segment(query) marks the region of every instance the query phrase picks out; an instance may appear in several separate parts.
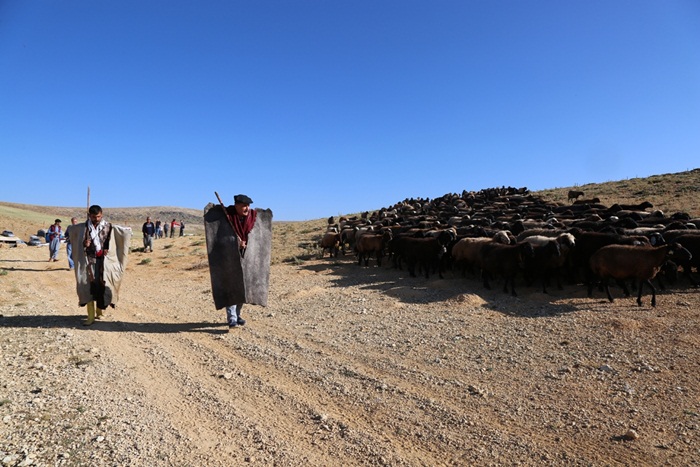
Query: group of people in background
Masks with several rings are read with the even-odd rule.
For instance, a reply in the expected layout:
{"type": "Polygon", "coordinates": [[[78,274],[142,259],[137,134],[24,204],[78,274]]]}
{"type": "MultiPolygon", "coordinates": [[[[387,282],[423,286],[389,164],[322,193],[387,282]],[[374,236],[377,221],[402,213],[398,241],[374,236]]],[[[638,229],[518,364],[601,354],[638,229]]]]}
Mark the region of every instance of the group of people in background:
{"type": "Polygon", "coordinates": [[[170,223],[163,223],[158,218],[154,224],[149,216],[146,220],[142,227],[144,252],[153,252],[153,240],[157,238],[168,238],[168,231],[170,234],[170,238],[174,238],[174,233],[178,227],[180,237],[184,236],[185,225],[184,220],[180,220],[179,224],[174,218],[170,223]]]}
{"type": "MultiPolygon", "coordinates": [[[[177,221],[175,218],[170,222],[163,223],[159,218],[153,223],[149,215],[142,227],[144,252],[153,252],[153,243],[154,239],[168,238],[168,233],[172,239],[178,229],[180,237],[184,236],[185,224],[184,220],[177,221]]],[[[69,269],[74,270],[74,262],[72,256],[72,245],[70,241],[69,228],[73,225],[77,224],[77,218],[72,216],[70,226],[64,231],[61,226],[62,222],[61,219],[55,219],[54,223],[47,229],[46,239],[49,246],[49,262],[57,262],[61,241],[65,241],[68,261],[69,269]]]]}

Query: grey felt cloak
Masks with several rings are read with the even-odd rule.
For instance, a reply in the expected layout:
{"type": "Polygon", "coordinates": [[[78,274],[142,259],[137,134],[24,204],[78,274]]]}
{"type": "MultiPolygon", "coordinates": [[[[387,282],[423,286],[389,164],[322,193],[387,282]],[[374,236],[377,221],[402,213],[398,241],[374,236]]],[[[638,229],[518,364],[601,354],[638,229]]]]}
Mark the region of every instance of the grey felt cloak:
{"type": "Polygon", "coordinates": [[[241,303],[246,303],[266,306],[268,297],[272,230],[272,211],[268,209],[257,209],[257,218],[248,238],[247,246],[244,256],[240,254],[236,235],[229,223],[221,206],[209,203],[204,210],[204,219],[208,258],[213,297],[216,309],[241,303]]]}
{"type": "MultiPolygon", "coordinates": [[[[114,308],[118,301],[120,287],[123,275],[127,265],[132,231],[130,227],[125,227],[112,224],[110,247],[104,261],[104,274],[105,286],[111,290],[112,298],[110,305],[114,308]]],[[[80,306],[84,306],[94,299],[91,293],[88,269],[88,262],[83,245],[86,228],[85,222],[69,226],[67,233],[73,246],[72,251],[76,281],[76,288],[80,306]]]]}

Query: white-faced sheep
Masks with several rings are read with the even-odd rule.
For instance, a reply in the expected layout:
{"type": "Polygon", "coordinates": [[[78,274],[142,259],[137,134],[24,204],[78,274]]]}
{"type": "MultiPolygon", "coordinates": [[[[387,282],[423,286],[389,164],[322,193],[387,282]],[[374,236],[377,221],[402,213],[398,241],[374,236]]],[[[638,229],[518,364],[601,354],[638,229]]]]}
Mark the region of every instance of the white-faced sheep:
{"type": "MultiPolygon", "coordinates": [[[[651,282],[667,260],[680,261],[688,261],[691,257],[690,252],[677,243],[655,247],[645,246],[613,245],[603,246],[590,257],[590,267],[592,272],[603,281],[608,300],[613,303],[608,284],[608,280],[613,279],[620,281],[635,279],[639,282],[637,305],[642,306],[641,296],[645,284],[651,289],[652,293],[651,307],[656,307],[656,290],[651,282]]],[[[589,282],[588,295],[592,295],[593,284],[589,282]]]]}
{"type": "Polygon", "coordinates": [[[527,263],[526,274],[531,280],[540,275],[543,293],[547,293],[546,286],[549,282],[550,276],[553,272],[557,280],[557,288],[562,291],[561,276],[564,271],[570,253],[575,246],[575,237],[569,233],[560,233],[557,237],[553,238],[542,236],[532,236],[524,238],[523,241],[530,243],[535,247],[535,258],[527,263]],[[558,248],[552,246],[553,242],[558,248]]]}
{"type": "Polygon", "coordinates": [[[494,242],[508,245],[512,242],[508,235],[505,231],[499,231],[492,237],[466,237],[461,239],[452,247],[451,254],[454,267],[460,268],[463,275],[467,269],[474,273],[475,269],[481,269],[480,259],[481,257],[480,251],[483,246],[489,243],[494,242]]]}

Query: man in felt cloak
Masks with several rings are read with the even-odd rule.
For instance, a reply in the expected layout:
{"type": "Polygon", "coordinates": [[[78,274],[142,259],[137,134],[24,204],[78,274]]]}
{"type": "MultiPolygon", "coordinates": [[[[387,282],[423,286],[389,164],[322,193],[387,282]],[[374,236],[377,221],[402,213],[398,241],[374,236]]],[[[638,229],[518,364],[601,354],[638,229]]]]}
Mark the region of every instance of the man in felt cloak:
{"type": "Polygon", "coordinates": [[[229,329],[244,325],[245,321],[240,315],[244,303],[266,306],[268,297],[272,228],[272,211],[268,209],[251,209],[252,199],[240,193],[234,197],[234,205],[223,208],[223,204],[217,205],[210,204],[205,207],[204,218],[208,257],[213,297],[216,309],[226,308],[229,329]]]}
{"type": "Polygon", "coordinates": [[[76,287],[80,307],[87,305],[88,318],[82,324],[92,325],[95,318],[100,319],[108,306],[115,307],[118,301],[118,295],[124,271],[126,267],[132,232],[131,228],[111,224],[103,219],[102,207],[93,204],[88,211],[88,220],[81,224],[76,224],[69,229],[70,241],[73,246],[72,255],[75,267],[76,287]]]}

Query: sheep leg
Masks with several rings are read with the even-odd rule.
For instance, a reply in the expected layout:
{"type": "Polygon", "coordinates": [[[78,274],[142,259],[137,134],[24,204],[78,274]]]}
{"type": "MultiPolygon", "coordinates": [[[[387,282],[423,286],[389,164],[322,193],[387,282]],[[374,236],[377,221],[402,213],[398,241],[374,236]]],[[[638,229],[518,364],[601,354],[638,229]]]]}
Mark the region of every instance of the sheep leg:
{"type": "Polygon", "coordinates": [[[409,272],[410,277],[416,277],[415,270],[415,262],[411,260],[412,261],[408,261],[407,259],[407,268],[409,272]]]}
{"type": "MultiPolygon", "coordinates": [[[[616,282],[618,286],[622,288],[625,297],[629,297],[631,295],[629,290],[624,280],[617,279],[616,282]]],[[[636,285],[634,281],[632,282],[633,290],[636,290],[636,285]]]]}
{"type": "Polygon", "coordinates": [[[482,278],[484,287],[488,290],[492,289],[491,288],[489,282],[488,272],[483,270],[482,271],[482,278]]]}
{"type": "Polygon", "coordinates": [[[592,298],[593,292],[593,286],[594,286],[593,282],[588,282],[587,285],[587,294],[588,298],[592,298]]]}
{"type": "Polygon", "coordinates": [[[652,293],[651,307],[655,307],[656,305],[656,289],[652,283],[651,280],[646,280],[642,282],[640,282],[639,289],[640,289],[638,297],[637,302],[639,306],[642,306],[641,297],[643,286],[646,283],[649,288],[651,289],[652,293]]]}
{"type": "Polygon", "coordinates": [[[504,292],[508,294],[508,285],[510,282],[510,292],[513,297],[517,297],[514,286],[515,284],[515,275],[513,274],[514,275],[504,276],[505,281],[504,282],[504,292]]]}
{"type": "Polygon", "coordinates": [[[607,296],[608,300],[612,303],[613,302],[613,298],[610,292],[609,288],[608,279],[604,280],[604,286],[607,296]]]}
{"type": "MultiPolygon", "coordinates": [[[[695,288],[697,288],[700,284],[699,282],[694,279],[691,273],[692,273],[692,266],[684,265],[683,268],[684,274],[695,288]]],[[[698,272],[700,272],[700,268],[698,268],[698,272]]]]}
{"type": "Polygon", "coordinates": [[[655,277],[656,280],[661,291],[662,290],[666,290],[665,284],[664,284],[660,274],[655,277]]]}
{"type": "Polygon", "coordinates": [[[557,274],[557,287],[559,291],[563,290],[563,285],[561,279],[561,275],[559,274],[557,274]]]}

